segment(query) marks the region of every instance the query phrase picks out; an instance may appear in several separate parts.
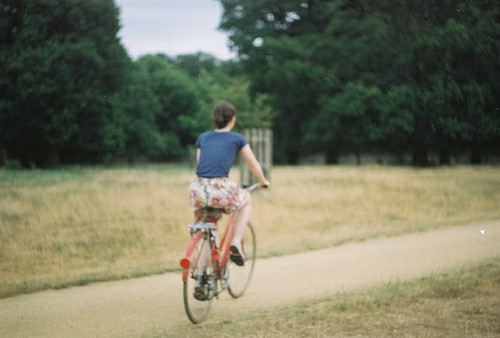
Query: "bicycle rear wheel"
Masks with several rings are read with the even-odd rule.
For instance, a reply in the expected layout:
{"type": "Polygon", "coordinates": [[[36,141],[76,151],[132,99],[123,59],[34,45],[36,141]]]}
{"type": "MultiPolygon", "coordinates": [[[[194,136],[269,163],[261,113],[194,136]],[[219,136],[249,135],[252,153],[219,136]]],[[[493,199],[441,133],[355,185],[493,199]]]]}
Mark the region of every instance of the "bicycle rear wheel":
{"type": "Polygon", "coordinates": [[[208,314],[213,300],[213,287],[211,283],[215,285],[215,281],[211,280],[214,275],[211,260],[211,247],[209,241],[204,234],[196,238],[192,237],[196,242],[189,258],[191,263],[189,269],[188,279],[183,283],[183,293],[184,305],[186,313],[191,322],[195,324],[203,321],[208,314]]]}
{"type": "Polygon", "coordinates": [[[256,239],[255,232],[251,224],[247,222],[247,226],[241,245],[245,257],[244,266],[239,266],[235,264],[231,264],[228,266],[229,270],[228,291],[233,298],[237,298],[242,296],[248,287],[254,270],[256,255],[256,239]]]}

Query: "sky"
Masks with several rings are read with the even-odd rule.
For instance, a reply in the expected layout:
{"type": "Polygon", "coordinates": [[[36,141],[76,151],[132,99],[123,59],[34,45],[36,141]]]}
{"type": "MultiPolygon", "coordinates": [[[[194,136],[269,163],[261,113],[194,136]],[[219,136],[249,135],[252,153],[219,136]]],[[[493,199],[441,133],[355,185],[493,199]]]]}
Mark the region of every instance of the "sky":
{"type": "Polygon", "coordinates": [[[222,14],[222,6],[218,0],[114,0],[120,10],[120,20],[122,27],[118,34],[129,55],[134,59],[145,54],[163,53],[169,56],[175,56],[181,54],[191,54],[199,51],[209,53],[222,60],[227,60],[234,57],[227,46],[228,39],[225,33],[217,30],[222,14]]]}

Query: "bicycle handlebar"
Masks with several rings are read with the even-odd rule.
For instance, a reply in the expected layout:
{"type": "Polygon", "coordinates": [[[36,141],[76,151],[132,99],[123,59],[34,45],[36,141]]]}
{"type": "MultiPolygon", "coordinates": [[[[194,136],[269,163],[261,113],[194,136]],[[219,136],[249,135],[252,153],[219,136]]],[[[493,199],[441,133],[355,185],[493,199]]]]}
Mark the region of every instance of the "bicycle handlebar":
{"type": "Polygon", "coordinates": [[[250,192],[251,192],[256,189],[261,187],[263,188],[267,188],[267,186],[261,186],[260,183],[254,183],[254,184],[244,187],[244,189],[250,192]]]}

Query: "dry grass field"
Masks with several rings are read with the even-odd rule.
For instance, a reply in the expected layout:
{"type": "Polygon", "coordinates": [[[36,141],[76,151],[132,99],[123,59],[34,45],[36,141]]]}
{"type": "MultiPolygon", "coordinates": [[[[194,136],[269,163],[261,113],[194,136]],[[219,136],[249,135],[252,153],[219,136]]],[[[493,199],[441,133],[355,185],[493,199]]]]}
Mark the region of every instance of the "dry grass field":
{"type": "MultiPolygon", "coordinates": [[[[54,171],[0,170],[0,297],[39,290],[85,284],[94,281],[124,278],[176,270],[189,238],[186,228],[191,219],[187,187],[193,176],[192,169],[186,166],[152,165],[148,166],[108,168],[103,167],[73,168],[54,171]]],[[[471,222],[500,218],[500,168],[496,166],[462,166],[424,169],[372,166],[297,166],[299,167],[274,167],[271,179],[273,185],[267,196],[255,194],[252,221],[257,231],[259,257],[282,255],[355,241],[471,222]]]]}

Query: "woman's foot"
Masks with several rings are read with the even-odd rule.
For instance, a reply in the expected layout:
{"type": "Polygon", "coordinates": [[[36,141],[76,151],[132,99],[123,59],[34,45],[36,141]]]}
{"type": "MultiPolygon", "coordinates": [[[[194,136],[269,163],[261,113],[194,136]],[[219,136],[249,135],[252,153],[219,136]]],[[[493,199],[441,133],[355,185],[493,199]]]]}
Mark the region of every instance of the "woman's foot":
{"type": "Polygon", "coordinates": [[[239,266],[243,266],[244,264],[244,257],[243,252],[240,247],[240,246],[236,244],[232,244],[230,247],[230,258],[232,262],[239,266]]]}

